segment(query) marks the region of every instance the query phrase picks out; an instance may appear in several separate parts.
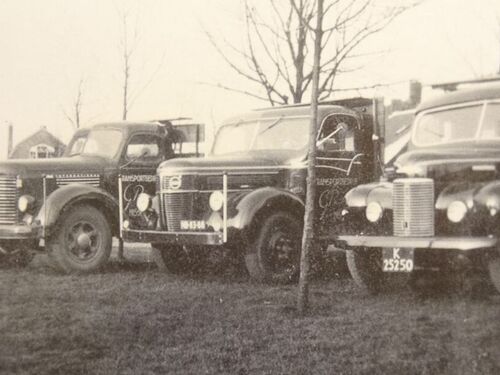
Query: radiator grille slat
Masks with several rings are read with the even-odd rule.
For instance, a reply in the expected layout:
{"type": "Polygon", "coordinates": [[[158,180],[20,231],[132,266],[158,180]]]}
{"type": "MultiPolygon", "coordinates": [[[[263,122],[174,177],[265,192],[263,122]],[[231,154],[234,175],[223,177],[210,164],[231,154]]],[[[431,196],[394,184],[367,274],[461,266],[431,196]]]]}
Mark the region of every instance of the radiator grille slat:
{"type": "Polygon", "coordinates": [[[169,231],[181,231],[180,220],[188,220],[192,218],[193,204],[193,193],[187,192],[185,193],[162,193],[161,198],[162,210],[162,222],[164,227],[169,231]]]}
{"type": "Polygon", "coordinates": [[[98,187],[100,184],[100,174],[62,174],[60,175],[56,175],[56,182],[58,186],[63,186],[68,185],[74,183],[80,183],[87,184],[98,187]]]}
{"type": "Polygon", "coordinates": [[[393,220],[394,226],[393,230],[395,236],[433,236],[435,227],[434,222],[434,183],[432,179],[424,178],[408,178],[406,179],[395,179],[393,186],[393,220]]]}
{"type": "Polygon", "coordinates": [[[16,176],[0,176],[0,224],[14,224],[17,220],[17,199],[16,176]]]}
{"type": "Polygon", "coordinates": [[[162,227],[168,231],[175,232],[181,230],[181,220],[193,220],[192,214],[193,214],[194,203],[196,192],[193,191],[195,183],[195,176],[191,175],[179,175],[160,175],[160,182],[159,180],[160,190],[161,220],[162,227]]]}

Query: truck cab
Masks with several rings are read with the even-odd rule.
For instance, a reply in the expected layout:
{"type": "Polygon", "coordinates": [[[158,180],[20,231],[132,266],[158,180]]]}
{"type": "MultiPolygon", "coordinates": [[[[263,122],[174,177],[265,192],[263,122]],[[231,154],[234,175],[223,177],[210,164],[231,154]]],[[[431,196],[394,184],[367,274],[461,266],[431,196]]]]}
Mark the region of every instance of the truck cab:
{"type": "Polygon", "coordinates": [[[138,175],[154,188],[156,179],[155,170],[160,163],[174,156],[172,143],[175,136],[174,127],[153,123],[120,122],[100,124],[76,133],[76,141],[81,143],[78,151],[61,158],[33,160],[29,159],[11,160],[0,163],[0,245],[3,260],[20,265],[28,264],[33,248],[46,251],[53,266],[62,272],[93,272],[102,267],[108,259],[111,251],[111,241],[113,236],[119,237],[118,177],[121,173],[138,175]]]}
{"type": "MultiPolygon", "coordinates": [[[[124,192],[136,189],[124,175],[120,183],[123,194],[121,205],[121,232],[126,241],[151,243],[162,267],[172,272],[183,272],[202,260],[207,253],[221,247],[242,257],[250,276],[255,280],[274,283],[283,283],[295,280],[298,274],[306,188],[308,131],[310,122],[310,105],[298,105],[257,110],[228,119],[219,128],[209,155],[204,158],[177,158],[161,163],[157,171],[158,180],[155,193],[147,192],[136,194],[132,205],[124,192]]],[[[332,214],[342,202],[343,195],[354,186],[373,179],[377,143],[373,141],[374,120],[371,99],[356,98],[350,100],[326,103],[319,105],[319,127],[317,137],[317,178],[318,199],[316,203],[319,213],[316,223],[320,231],[339,218],[332,214]]]]}
{"type": "Polygon", "coordinates": [[[359,286],[370,292],[377,292],[386,284],[406,282],[415,271],[432,271],[443,273],[462,267],[488,277],[500,292],[499,214],[500,204],[500,84],[487,85],[483,84],[444,95],[421,104],[417,110],[407,151],[396,159],[393,169],[380,181],[359,185],[346,193],[342,227],[337,227],[338,236],[336,243],[348,249],[347,258],[351,274],[359,286]]]}

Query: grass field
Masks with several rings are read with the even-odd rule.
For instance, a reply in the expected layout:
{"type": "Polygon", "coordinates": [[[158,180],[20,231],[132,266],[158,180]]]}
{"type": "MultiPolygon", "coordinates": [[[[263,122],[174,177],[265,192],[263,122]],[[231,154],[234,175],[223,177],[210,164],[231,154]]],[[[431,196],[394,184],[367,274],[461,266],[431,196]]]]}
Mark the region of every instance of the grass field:
{"type": "Polygon", "coordinates": [[[102,274],[84,276],[65,276],[55,274],[44,266],[40,255],[26,270],[0,270],[0,373],[59,374],[157,374],[176,373],[199,374],[338,374],[365,373],[414,374],[500,374],[500,299],[496,296],[478,299],[467,298],[451,292],[438,294],[425,298],[404,290],[397,293],[375,297],[363,295],[348,278],[313,283],[311,289],[311,310],[306,317],[298,317],[294,309],[296,290],[294,286],[274,287],[251,284],[244,275],[232,274],[223,276],[205,275],[194,278],[165,276],[148,263],[147,252],[129,251],[125,253],[133,261],[123,266],[114,261],[102,274]]]}

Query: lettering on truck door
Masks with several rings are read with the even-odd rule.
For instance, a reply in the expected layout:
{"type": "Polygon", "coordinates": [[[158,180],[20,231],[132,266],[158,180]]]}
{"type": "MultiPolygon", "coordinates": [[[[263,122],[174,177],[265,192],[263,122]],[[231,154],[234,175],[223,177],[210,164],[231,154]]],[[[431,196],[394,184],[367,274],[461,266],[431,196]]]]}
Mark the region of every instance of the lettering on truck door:
{"type": "Polygon", "coordinates": [[[316,208],[318,213],[317,218],[324,226],[336,219],[338,208],[342,204],[344,195],[354,186],[358,183],[359,175],[362,169],[365,158],[363,154],[358,152],[357,137],[360,132],[358,119],[352,115],[346,114],[333,114],[326,118],[323,122],[318,134],[316,168],[317,166],[317,203],[316,208]]]}

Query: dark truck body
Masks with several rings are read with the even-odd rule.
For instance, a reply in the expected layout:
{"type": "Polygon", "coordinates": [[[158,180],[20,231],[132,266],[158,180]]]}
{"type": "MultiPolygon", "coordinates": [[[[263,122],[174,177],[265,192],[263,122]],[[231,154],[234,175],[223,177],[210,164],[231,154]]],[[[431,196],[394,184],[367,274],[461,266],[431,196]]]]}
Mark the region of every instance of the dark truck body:
{"type": "Polygon", "coordinates": [[[498,212],[500,208],[500,84],[485,86],[478,86],[442,96],[424,103],[417,109],[407,152],[401,155],[395,163],[395,170],[388,174],[384,181],[360,185],[349,191],[345,197],[344,218],[342,226],[338,228],[337,246],[348,247],[351,272],[358,284],[370,290],[378,290],[382,283],[395,277],[395,273],[410,273],[415,270],[431,270],[444,272],[450,266],[464,266],[485,275],[489,275],[496,287],[500,290],[500,267],[498,247],[500,223],[498,212]]]}
{"type": "Polygon", "coordinates": [[[95,125],[91,128],[78,131],[70,144],[77,142],[84,145],[67,157],[35,160],[11,160],[0,163],[0,247],[5,256],[16,256],[16,261],[26,263],[29,257],[18,257],[32,248],[46,249],[55,267],[63,271],[91,272],[101,267],[106,261],[111,249],[111,236],[119,237],[118,178],[120,173],[134,173],[149,176],[149,181],[154,187],[156,168],[161,162],[174,156],[172,143],[176,133],[173,127],[154,123],[119,122],[95,125]],[[78,219],[75,214],[78,210],[87,212],[87,216],[78,219]],[[76,220],[72,228],[67,228],[68,217],[76,220]],[[92,214],[102,219],[106,223],[99,226],[99,220],[93,221],[92,214]],[[145,149],[145,155],[140,155],[141,148],[145,149]]]}
{"type": "MultiPolygon", "coordinates": [[[[310,107],[302,105],[258,110],[229,119],[219,129],[210,155],[205,158],[177,159],[164,162],[159,166],[156,192],[148,191],[150,204],[147,196],[142,195],[142,209],[137,209],[137,203],[130,203],[130,190],[147,191],[133,182],[133,177],[122,175],[121,187],[123,192],[121,236],[127,241],[152,243],[154,248],[160,252],[167,267],[176,272],[190,262],[194,263],[211,249],[224,248],[244,256],[248,270],[255,279],[270,281],[289,281],[297,276],[306,187],[307,143],[306,135],[310,120],[310,107]],[[189,261],[183,263],[182,258],[190,257],[189,261]]],[[[372,141],[374,122],[372,100],[360,98],[319,105],[319,121],[317,167],[318,210],[317,227],[326,230],[337,218],[335,212],[345,193],[353,187],[374,178],[375,149],[379,144],[372,141]]]]}

